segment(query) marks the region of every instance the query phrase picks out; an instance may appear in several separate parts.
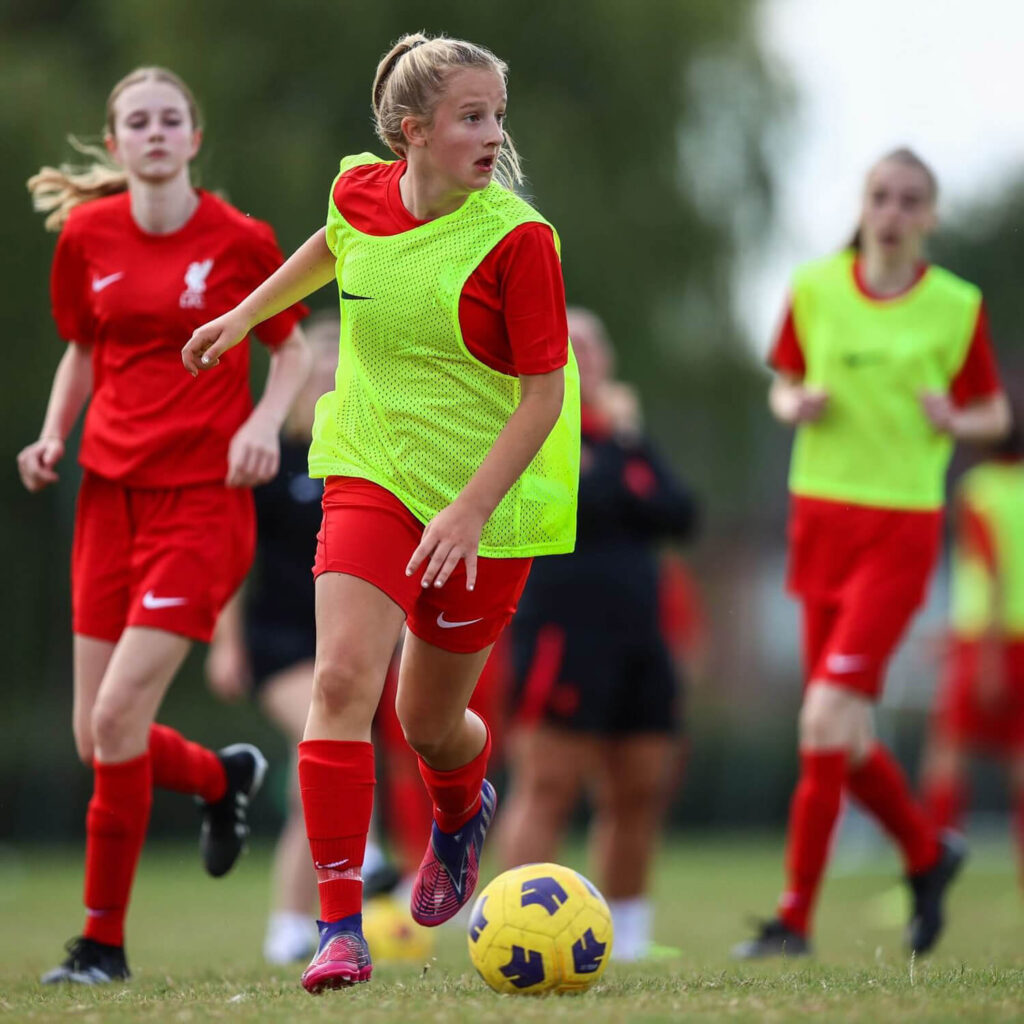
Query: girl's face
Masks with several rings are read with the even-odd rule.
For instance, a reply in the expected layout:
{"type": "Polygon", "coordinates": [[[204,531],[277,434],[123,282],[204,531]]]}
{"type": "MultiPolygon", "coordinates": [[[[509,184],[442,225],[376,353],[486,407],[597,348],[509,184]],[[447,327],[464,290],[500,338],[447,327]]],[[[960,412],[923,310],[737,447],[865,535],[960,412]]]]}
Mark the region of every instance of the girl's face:
{"type": "Polygon", "coordinates": [[[129,175],[151,183],[166,181],[179,175],[198,152],[201,136],[194,128],[186,99],[172,84],[156,80],[145,80],[126,87],[114,102],[114,134],[106,136],[107,149],[129,175]]]}
{"type": "Polygon", "coordinates": [[[436,108],[431,123],[426,125],[409,116],[403,122],[412,158],[424,160],[446,190],[464,193],[480,190],[490,184],[504,137],[503,126],[506,104],[506,90],[502,78],[497,72],[481,69],[464,69],[451,74],[447,81],[445,94],[436,108]]]}
{"type": "Polygon", "coordinates": [[[889,160],[880,163],[869,173],[864,198],[860,224],[863,250],[881,254],[888,262],[916,261],[920,256],[924,241],[937,225],[931,185],[926,174],[919,168],[899,161],[889,160]]]}

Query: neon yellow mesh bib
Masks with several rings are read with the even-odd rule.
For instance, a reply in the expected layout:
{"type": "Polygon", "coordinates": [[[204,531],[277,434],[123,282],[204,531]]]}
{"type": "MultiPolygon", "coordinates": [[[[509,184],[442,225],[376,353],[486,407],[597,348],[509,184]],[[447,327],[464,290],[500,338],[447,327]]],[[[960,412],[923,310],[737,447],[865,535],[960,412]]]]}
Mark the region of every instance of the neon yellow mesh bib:
{"type": "MultiPolygon", "coordinates": [[[[966,473],[958,486],[958,491],[966,505],[984,521],[993,539],[1002,601],[1002,613],[996,625],[1008,636],[1024,636],[1024,465],[1017,463],[985,463],[966,473]]],[[[989,570],[979,555],[958,543],[954,548],[951,587],[950,621],[954,633],[965,638],[978,638],[993,625],[992,588],[989,570]]]]}
{"type": "Polygon", "coordinates": [[[953,447],[951,439],[934,431],[921,409],[918,397],[923,390],[946,391],[965,360],[981,302],[979,289],[936,266],[929,267],[920,281],[902,297],[876,302],[860,293],[853,276],[854,253],[850,250],[806,265],[798,271],[792,287],[793,318],[806,360],[806,384],[825,388],[830,394],[829,408],[820,423],[801,425],[797,430],[790,472],[790,489],[797,494],[878,507],[927,510],[942,507],[945,473],[953,447]]]}
{"type": "MultiPolygon", "coordinates": [[[[457,211],[395,236],[368,236],[351,227],[330,199],[326,240],[336,257],[341,303],[340,357],[334,389],[317,403],[309,465],[311,477],[356,476],[368,479],[393,492],[424,524],[453,501],[481,463],[521,399],[519,380],[485,366],[466,349],[459,326],[458,307],[463,285],[482,260],[507,233],[524,222],[546,222],[524,201],[495,183],[469,197],[457,211]]],[[[571,349],[565,373],[565,396],[559,420],[536,456],[484,525],[479,552],[484,557],[518,557],[571,552],[575,539],[580,441],[579,373],[571,349]]],[[[370,153],[343,159],[339,176],[354,167],[379,160],[370,153]]]]}

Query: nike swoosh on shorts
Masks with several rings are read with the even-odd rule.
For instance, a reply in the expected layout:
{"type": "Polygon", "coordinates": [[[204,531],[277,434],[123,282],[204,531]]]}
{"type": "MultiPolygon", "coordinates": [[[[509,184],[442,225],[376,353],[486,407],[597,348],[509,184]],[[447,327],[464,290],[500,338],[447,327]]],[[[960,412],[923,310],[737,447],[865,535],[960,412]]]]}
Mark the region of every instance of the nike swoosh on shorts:
{"type": "Polygon", "coordinates": [[[467,626],[478,622],[482,621],[483,617],[476,618],[471,620],[461,621],[454,621],[446,620],[443,612],[438,615],[436,622],[438,626],[443,629],[449,629],[467,626]]]}
{"type": "Polygon", "coordinates": [[[180,606],[186,604],[188,599],[185,597],[157,597],[151,589],[143,595],[142,602],[143,607],[149,610],[156,610],[171,607],[180,606]]]}

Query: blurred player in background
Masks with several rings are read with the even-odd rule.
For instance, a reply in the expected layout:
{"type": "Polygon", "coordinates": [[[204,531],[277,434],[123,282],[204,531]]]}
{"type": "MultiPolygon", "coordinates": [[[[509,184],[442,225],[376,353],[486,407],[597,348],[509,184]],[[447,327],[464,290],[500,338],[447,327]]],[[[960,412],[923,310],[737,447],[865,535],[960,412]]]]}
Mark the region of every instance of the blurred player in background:
{"type": "Polygon", "coordinates": [[[1018,421],[1005,440],[993,446],[986,460],[966,473],[958,483],[955,507],[955,540],[952,558],[950,628],[944,681],[939,693],[922,766],[923,799],[935,826],[960,828],[967,795],[967,760],[973,752],[996,756],[1007,768],[1012,792],[1014,832],[1020,856],[1021,880],[1024,885],[1024,438],[1018,421]]]}
{"type": "Polygon", "coordinates": [[[899,149],[882,158],[868,173],[858,231],[850,248],[800,268],[794,279],[789,308],[769,362],[776,372],[769,403],[778,420],[797,427],[790,473],[791,507],[788,588],[802,604],[805,687],[799,722],[800,774],[790,808],[786,865],[787,883],[775,916],[732,952],[739,958],[808,953],[812,914],[844,788],[887,830],[902,852],[914,903],[907,938],[910,950],[921,954],[933,946],[943,928],[943,898],[966,853],[955,834],[940,835],[913,797],[900,766],[874,736],[873,707],[881,693],[886,665],[925,593],[940,546],[945,473],[955,440],[986,441],[1001,437],[1009,427],[1009,407],[1000,387],[979,289],[924,260],[924,242],[936,223],[937,184],[932,172],[911,150],[899,149]]]}
{"type": "Polygon", "coordinates": [[[243,579],[251,560],[255,531],[250,488],[271,478],[278,470],[278,429],[308,370],[309,354],[297,325],[303,309],[286,306],[260,326],[258,338],[272,350],[270,371],[260,403],[252,409],[247,344],[231,354],[222,374],[192,387],[181,377],[177,353],[196,326],[230,307],[282,262],[272,230],[190,183],[189,166],[201,143],[201,124],[193,96],[177,75],[159,68],[140,68],[119,81],[108,98],[104,136],[112,164],[103,155],[87,170],[45,168],[28,183],[38,209],[49,212],[47,227],[60,231],[52,269],[52,304],[58,330],[68,344],[55,376],[40,438],[20,452],[17,466],[30,492],[53,484],[68,434],[88,401],[80,457],[84,470],[77,506],[72,561],[75,744],[82,761],[94,770],[94,789],[86,820],[85,923],[82,935],[68,944],[68,959],[41,979],[93,984],[128,978],[122,931],[132,882],[145,836],[154,786],[196,795],[203,803],[202,856],[208,873],[222,876],[234,863],[247,836],[246,809],[267,767],[257,748],[239,743],[215,754],[154,721],[164,695],[194,641],[209,641],[219,610],[243,579]]]}
{"type": "Polygon", "coordinates": [[[694,533],[697,509],[692,495],[667,470],[643,434],[638,399],[631,387],[614,380],[613,352],[601,320],[588,310],[569,310],[569,332],[580,367],[582,436],[578,537],[574,553],[535,565],[512,626],[515,712],[509,740],[510,793],[501,819],[501,856],[505,867],[555,860],[569,817],[581,793],[587,791],[595,803],[589,849],[598,883],[612,910],[615,933],[614,956],[629,961],[648,955],[651,941],[649,871],[679,763],[681,696],[676,667],[661,630],[659,542],[686,539],[694,533]]]}
{"type": "Polygon", "coordinates": [[[514,151],[504,132],[506,66],[488,51],[467,42],[414,35],[402,38],[379,63],[371,95],[379,136],[400,159],[388,164],[367,153],[346,158],[332,187],[327,222],[272,277],[231,312],[196,331],[181,355],[192,374],[213,367],[252,326],[337,277],[343,311],[337,388],[319,401],[309,464],[312,475],[327,477],[316,564],[317,651],[312,704],[299,754],[300,787],[321,902],[320,948],[302,978],[309,992],[368,980],[373,969],[361,928],[362,866],[375,780],[370,728],[403,623],[407,624],[398,682],[397,713],[435,808],[432,834],[411,894],[412,915],[430,927],[451,919],[472,895],[496,797],[485,773],[491,746],[485,721],[466,707],[490,650],[514,611],[534,555],[571,551],[574,542],[578,462],[578,376],[570,353],[556,237],[551,227],[510,188],[520,177],[514,151]]]}

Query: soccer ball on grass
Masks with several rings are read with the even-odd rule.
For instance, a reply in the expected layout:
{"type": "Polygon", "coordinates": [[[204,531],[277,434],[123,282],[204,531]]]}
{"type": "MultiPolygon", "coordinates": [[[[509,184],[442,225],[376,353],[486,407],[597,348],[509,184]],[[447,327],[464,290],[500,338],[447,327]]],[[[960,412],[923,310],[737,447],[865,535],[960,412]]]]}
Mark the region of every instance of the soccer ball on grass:
{"type": "Polygon", "coordinates": [[[613,934],[611,916],[604,898],[586,878],[568,867],[550,863],[525,865],[505,872],[489,883],[475,901],[468,926],[469,957],[484,981],[497,992],[515,994],[561,993],[580,991],[592,985],[604,971],[611,954],[613,934]]]}

